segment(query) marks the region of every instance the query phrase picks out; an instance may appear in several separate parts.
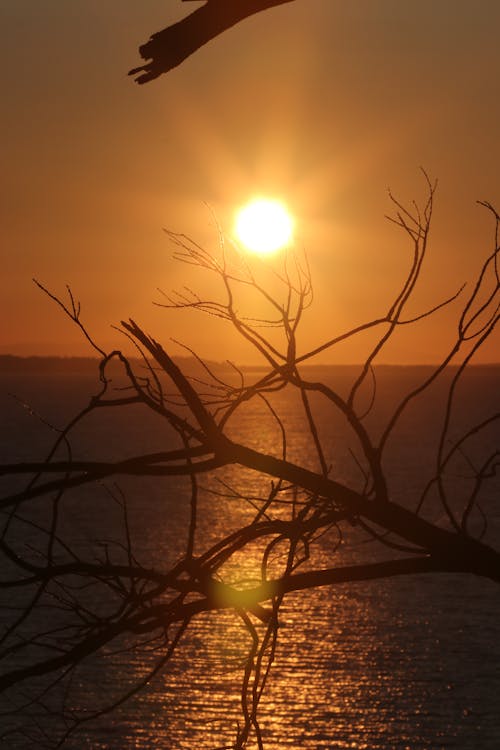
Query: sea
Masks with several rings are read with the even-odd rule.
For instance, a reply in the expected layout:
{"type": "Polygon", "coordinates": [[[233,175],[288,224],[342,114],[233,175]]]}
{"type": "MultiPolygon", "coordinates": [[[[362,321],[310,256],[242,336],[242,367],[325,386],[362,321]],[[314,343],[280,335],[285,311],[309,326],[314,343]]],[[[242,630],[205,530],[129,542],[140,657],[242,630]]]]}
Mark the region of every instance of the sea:
{"type": "MultiPolygon", "coordinates": [[[[498,750],[500,746],[500,589],[490,580],[455,574],[423,574],[375,581],[348,583],[286,595],[282,606],[276,651],[259,709],[259,722],[265,750],[498,750]]],[[[237,613],[225,611],[199,614],[182,637],[172,660],[139,692],[108,714],[92,719],[92,714],[146,677],[159,655],[154,643],[129,650],[122,644],[77,669],[61,699],[67,711],[88,719],[61,746],[73,750],[210,750],[233,747],[238,725],[242,724],[241,685],[244,664],[251,645],[248,631],[237,613]]],[[[120,555],[125,536],[124,504],[133,553],[143,565],[165,569],[183,554],[189,520],[189,483],[185,478],[119,477],[69,492],[61,504],[61,530],[80,556],[120,555]]],[[[1,463],[44,459],[61,429],[100,391],[95,367],[77,368],[14,368],[0,373],[1,463]]],[[[454,370],[408,406],[387,443],[385,469],[392,499],[414,508],[435,469],[435,456],[444,425],[446,395],[454,370]]],[[[113,460],[172,448],[176,438],[161,419],[138,406],[99,410],[83,420],[71,435],[71,450],[75,459],[113,460]]],[[[250,521],[270,487],[270,479],[233,465],[200,477],[199,515],[195,549],[198,554],[231,530],[250,521]]],[[[278,412],[287,434],[287,458],[317,469],[317,459],[299,398],[284,390],[244,407],[228,425],[228,434],[253,448],[280,455],[283,433],[272,412],[278,412]]],[[[471,367],[458,384],[443,445],[450,446],[466,431],[500,409],[500,366],[471,367]]],[[[0,748],[54,747],[66,731],[53,704],[29,705],[31,686],[27,686],[24,714],[14,714],[7,698],[0,706],[0,748]],[[10,735],[5,728],[17,725],[18,732],[10,735]]],[[[347,424],[331,404],[318,397],[310,400],[331,476],[359,490],[364,481],[358,448],[347,424]]],[[[391,557],[398,554],[348,524],[340,535],[336,530],[315,541],[308,566],[321,568],[391,557]]],[[[446,490],[456,513],[464,509],[478,466],[499,447],[499,421],[466,442],[447,471],[446,490]]],[[[403,395],[428,377],[429,367],[376,367],[376,401],[363,422],[376,440],[403,395]]],[[[500,548],[500,484],[498,472],[485,480],[479,506],[471,515],[470,528],[495,547],[500,548]]],[[[42,546],[39,529],[45,501],[37,499],[8,533],[20,552],[42,546]]],[[[328,366],[304,369],[304,378],[320,380],[344,394],[360,370],[356,367],[328,366]]],[[[259,556],[250,549],[227,567],[224,579],[241,586],[259,578],[259,556]]],[[[424,516],[446,527],[448,518],[436,494],[430,491],[421,509],[424,516]]],[[[3,631],[17,609],[10,590],[0,590],[0,625],[3,631]]],[[[2,497],[23,487],[21,478],[1,477],[2,497]]],[[[360,395],[359,411],[367,410],[372,395],[368,386],[360,395]]],[[[259,369],[244,372],[249,383],[262,375],[259,369]]],[[[247,748],[259,747],[251,736],[247,748]]],[[[277,508],[275,518],[289,511],[277,508]]]]}

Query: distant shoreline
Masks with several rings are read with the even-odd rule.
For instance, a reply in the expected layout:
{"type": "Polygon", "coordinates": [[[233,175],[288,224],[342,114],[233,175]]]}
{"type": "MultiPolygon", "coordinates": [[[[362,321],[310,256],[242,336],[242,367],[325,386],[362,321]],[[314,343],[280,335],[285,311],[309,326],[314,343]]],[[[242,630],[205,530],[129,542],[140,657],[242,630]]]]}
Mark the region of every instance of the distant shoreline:
{"type": "MultiPolygon", "coordinates": [[[[6,354],[0,355],[0,373],[33,373],[37,374],[52,373],[85,373],[96,372],[100,359],[93,357],[65,356],[21,356],[6,354]]],[[[363,363],[339,364],[310,363],[302,366],[317,369],[326,368],[334,368],[345,369],[360,368],[363,363]]],[[[425,368],[430,369],[436,367],[436,364],[401,364],[392,363],[375,365],[376,369],[387,368],[425,368]]],[[[193,357],[174,357],[180,368],[191,369],[195,366],[197,370],[200,366],[193,357]]],[[[228,363],[208,361],[208,366],[219,371],[223,370],[232,369],[228,363]]],[[[249,371],[267,371],[268,367],[264,365],[241,365],[242,370],[249,371]]],[[[482,364],[470,364],[471,368],[490,369],[500,368],[500,363],[486,363],[482,364]]],[[[144,365],[143,361],[135,357],[129,359],[133,365],[144,365]]]]}
{"type": "Polygon", "coordinates": [[[5,354],[7,355],[0,355],[0,372],[74,372],[82,372],[93,370],[97,367],[99,359],[91,357],[70,357],[48,356],[20,356],[5,354]]]}
{"type": "MultiPolygon", "coordinates": [[[[60,356],[41,356],[35,355],[27,356],[7,355],[0,355],[0,373],[53,373],[81,373],[96,372],[101,361],[98,357],[60,356]]],[[[179,365],[191,368],[196,361],[194,357],[176,357],[175,360],[179,365]]],[[[129,360],[133,366],[144,366],[144,361],[137,357],[130,357],[129,360]]],[[[207,362],[207,364],[216,368],[227,367],[224,363],[207,362]]],[[[118,364],[116,359],[114,364],[118,364]]]]}

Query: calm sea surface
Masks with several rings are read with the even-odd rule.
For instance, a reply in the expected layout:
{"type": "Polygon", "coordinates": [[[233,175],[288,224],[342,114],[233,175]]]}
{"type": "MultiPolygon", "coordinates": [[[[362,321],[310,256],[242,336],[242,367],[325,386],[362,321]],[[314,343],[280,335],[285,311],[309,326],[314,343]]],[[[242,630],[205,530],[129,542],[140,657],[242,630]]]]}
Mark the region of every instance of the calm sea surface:
{"type": "MultiPolygon", "coordinates": [[[[490,581],[451,575],[422,576],[348,584],[287,596],[283,605],[277,653],[259,712],[266,750],[304,749],[467,750],[498,750],[500,746],[500,590],[490,581]]],[[[113,714],[85,727],[66,742],[70,750],[207,749],[230,746],[241,711],[240,698],[241,667],[250,641],[237,616],[228,612],[200,615],[186,633],[175,659],[147,688],[113,714]]],[[[98,388],[95,375],[73,373],[52,375],[0,374],[1,423],[1,462],[43,457],[56,433],[6,393],[14,393],[54,426],[62,427],[98,388]]],[[[178,558],[186,538],[188,488],[183,479],[117,479],[127,498],[135,553],[142,564],[162,566],[178,558]]],[[[409,409],[388,449],[386,467],[393,498],[412,507],[433,469],[432,458],[442,418],[442,387],[435,387],[422,403],[409,409]]],[[[157,419],[134,407],[125,412],[102,414],[85,422],[74,435],[75,458],[116,458],[168,448],[173,437],[157,419]]],[[[264,492],[270,480],[232,467],[200,481],[205,487],[218,488],[218,478],[230,483],[243,497],[235,498],[202,493],[197,543],[198,552],[227,531],[251,520],[254,510],[244,498],[264,492]]],[[[153,653],[120,653],[103,661],[96,660],[80,672],[71,697],[75,708],[92,706],[130,685],[152,665],[153,653]]],[[[120,539],[120,514],[103,487],[97,486],[69,494],[64,511],[77,548],[84,550],[98,537],[120,539]]],[[[499,368],[473,368],[460,389],[462,407],[453,414],[450,437],[499,407],[499,368]]],[[[320,429],[333,477],[359,488],[363,480],[352,458],[345,426],[329,407],[316,403],[320,429]]],[[[385,368],[379,372],[379,407],[367,421],[375,435],[401,392],[424,376],[421,368],[385,368]]],[[[252,447],[273,453],[280,441],[276,427],[264,405],[244,411],[231,433],[252,447]]],[[[309,437],[295,399],[281,393],[273,399],[288,429],[289,458],[314,466],[309,437]]],[[[320,567],[375,558],[375,548],[358,538],[346,539],[335,552],[338,539],[326,536],[319,544],[312,563],[320,567]]],[[[453,467],[449,481],[458,505],[470,482],[468,460],[473,462],[499,442],[498,427],[471,444],[467,459],[453,467]]],[[[489,482],[482,506],[489,519],[487,540],[500,547],[500,488],[498,478],[489,482]]],[[[248,555],[234,563],[227,575],[234,582],[258,578],[255,559],[248,555]]],[[[311,375],[344,389],[352,373],[344,368],[321,368],[311,375]]],[[[432,497],[424,510],[429,518],[442,521],[442,511],[432,497]]],[[[2,495],[16,485],[3,480],[2,495]]],[[[23,747],[22,742],[1,747],[23,747]]],[[[390,558],[388,549],[378,557],[390,558]]],[[[0,602],[6,612],[8,599],[0,602]]]]}

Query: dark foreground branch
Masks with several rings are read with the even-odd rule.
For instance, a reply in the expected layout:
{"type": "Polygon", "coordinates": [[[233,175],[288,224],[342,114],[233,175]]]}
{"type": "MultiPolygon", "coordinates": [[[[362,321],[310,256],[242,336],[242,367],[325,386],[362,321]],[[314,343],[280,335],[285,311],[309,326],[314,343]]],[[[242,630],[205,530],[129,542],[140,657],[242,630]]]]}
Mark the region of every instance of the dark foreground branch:
{"type": "Polygon", "coordinates": [[[256,606],[288,593],[329,585],[378,579],[403,575],[442,572],[464,572],[459,564],[448,563],[428,557],[415,557],[354,566],[337,567],[329,569],[311,571],[267,581],[252,589],[239,590],[213,579],[206,584],[206,596],[198,600],[173,606],[169,604],[159,604],[142,609],[139,613],[111,624],[79,643],[73,648],[55,657],[10,672],[0,677],[0,693],[24,680],[42,676],[80,662],[118,637],[127,633],[140,634],[149,633],[158,629],[164,630],[176,622],[189,622],[194,616],[204,612],[227,609],[242,609],[252,611],[256,606]]]}
{"type": "Polygon", "coordinates": [[[140,84],[146,83],[173,69],[208,42],[246,18],[266,9],[294,1],[292,0],[228,0],[207,0],[206,4],[181,20],[152,35],[149,41],[139,48],[141,57],[150,62],[130,70],[129,75],[139,75],[135,80],[140,84]]]}

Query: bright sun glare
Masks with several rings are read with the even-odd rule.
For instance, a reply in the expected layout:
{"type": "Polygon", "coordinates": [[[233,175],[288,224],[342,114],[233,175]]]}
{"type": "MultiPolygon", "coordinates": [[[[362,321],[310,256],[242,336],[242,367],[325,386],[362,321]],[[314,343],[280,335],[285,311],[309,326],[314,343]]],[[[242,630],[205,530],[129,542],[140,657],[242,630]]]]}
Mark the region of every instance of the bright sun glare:
{"type": "Polygon", "coordinates": [[[288,245],[292,239],[293,227],[293,220],[285,205],[276,200],[257,198],[241,208],[236,217],[235,232],[238,239],[243,245],[253,252],[264,255],[271,253],[288,245]]]}

